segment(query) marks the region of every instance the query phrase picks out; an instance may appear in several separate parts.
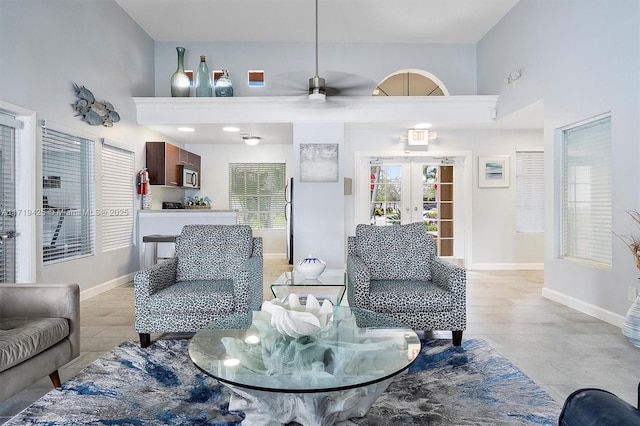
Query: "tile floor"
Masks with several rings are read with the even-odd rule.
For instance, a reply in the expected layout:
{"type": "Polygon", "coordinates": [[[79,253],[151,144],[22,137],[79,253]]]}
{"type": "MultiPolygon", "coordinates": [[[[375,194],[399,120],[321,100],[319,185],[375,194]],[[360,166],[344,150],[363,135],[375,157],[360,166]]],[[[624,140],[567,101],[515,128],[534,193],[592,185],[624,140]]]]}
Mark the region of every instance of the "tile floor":
{"type": "MultiPolygon", "coordinates": [[[[468,327],[462,339],[483,338],[514,363],[560,403],[574,390],[583,387],[598,387],[606,389],[635,405],[637,400],[636,391],[640,377],[640,349],[630,344],[617,328],[594,318],[545,299],[541,297],[543,271],[467,271],[467,285],[468,327]]],[[[133,287],[127,284],[81,302],[81,356],[60,370],[61,380],[66,380],[79,372],[82,368],[125,340],[138,340],[134,328],[133,287]]],[[[0,425],[51,389],[51,383],[47,377],[16,395],[0,403],[0,425]]],[[[283,259],[265,259],[264,276],[266,298],[271,299],[269,284],[290,267],[283,259]]],[[[152,334],[152,341],[162,336],[152,334]]]]}

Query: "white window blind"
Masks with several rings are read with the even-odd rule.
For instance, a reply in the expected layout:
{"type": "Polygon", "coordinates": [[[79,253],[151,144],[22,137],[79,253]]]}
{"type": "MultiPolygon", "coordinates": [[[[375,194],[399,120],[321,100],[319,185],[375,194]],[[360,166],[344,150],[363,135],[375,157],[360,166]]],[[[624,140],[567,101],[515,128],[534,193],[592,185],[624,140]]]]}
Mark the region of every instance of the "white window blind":
{"type": "Polygon", "coordinates": [[[611,183],[611,117],[600,118],[569,128],[563,129],[562,188],[562,228],[561,257],[594,262],[611,266],[612,226],[611,183]]]}
{"type": "Polygon", "coordinates": [[[66,260],[82,256],[94,254],[95,230],[94,191],[94,141],[65,131],[60,131],[46,126],[43,121],[42,134],[43,214],[43,231],[42,238],[44,263],[66,260]]]}
{"type": "Polygon", "coordinates": [[[544,152],[540,150],[536,150],[516,149],[516,232],[523,233],[540,233],[544,232],[544,152]]]}
{"type": "Polygon", "coordinates": [[[16,281],[17,260],[16,251],[16,212],[15,167],[15,139],[16,127],[22,123],[0,112],[0,232],[4,237],[0,245],[0,283],[10,283],[16,281]]]}
{"type": "Polygon", "coordinates": [[[238,210],[237,223],[249,225],[256,229],[285,229],[286,224],[285,215],[285,163],[230,163],[229,168],[229,200],[230,208],[238,210]]]}
{"type": "Polygon", "coordinates": [[[102,147],[102,211],[101,209],[103,251],[114,250],[134,246],[135,177],[135,158],[133,152],[114,145],[105,140],[102,147]]]}

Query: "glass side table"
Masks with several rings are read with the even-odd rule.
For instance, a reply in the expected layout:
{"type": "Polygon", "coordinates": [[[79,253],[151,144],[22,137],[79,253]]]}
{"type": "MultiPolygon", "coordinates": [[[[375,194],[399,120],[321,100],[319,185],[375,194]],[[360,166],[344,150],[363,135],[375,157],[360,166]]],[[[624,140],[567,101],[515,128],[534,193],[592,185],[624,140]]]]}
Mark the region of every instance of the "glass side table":
{"type": "Polygon", "coordinates": [[[284,272],[270,287],[274,297],[279,299],[286,303],[286,300],[290,294],[295,293],[299,298],[302,304],[306,304],[306,296],[313,295],[321,304],[324,299],[329,299],[334,306],[339,306],[346,289],[346,273],[342,270],[335,270],[327,269],[316,279],[306,279],[303,275],[296,271],[284,272]]]}

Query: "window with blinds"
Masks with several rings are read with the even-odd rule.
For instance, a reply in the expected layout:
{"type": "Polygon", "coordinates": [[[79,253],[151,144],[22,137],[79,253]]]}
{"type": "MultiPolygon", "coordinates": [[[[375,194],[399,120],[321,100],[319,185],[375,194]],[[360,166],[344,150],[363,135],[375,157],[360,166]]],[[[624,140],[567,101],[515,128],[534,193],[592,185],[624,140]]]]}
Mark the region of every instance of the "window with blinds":
{"type": "Polygon", "coordinates": [[[10,116],[3,114],[0,110],[0,233],[3,237],[0,247],[0,283],[15,282],[17,266],[16,247],[16,223],[15,170],[15,150],[16,128],[20,128],[22,123],[10,116]]]}
{"type": "Polygon", "coordinates": [[[602,117],[562,130],[562,151],[561,252],[562,257],[584,261],[588,261],[610,266],[612,261],[612,216],[611,193],[611,116],[602,117]]]}
{"type": "Polygon", "coordinates": [[[229,168],[229,200],[230,208],[238,211],[237,220],[238,224],[246,224],[251,226],[255,229],[285,229],[286,224],[285,215],[285,175],[286,163],[230,163],[229,168]]]}
{"type": "Polygon", "coordinates": [[[530,149],[516,149],[516,232],[521,233],[540,233],[544,232],[544,153],[542,150],[530,149]]]}
{"type": "Polygon", "coordinates": [[[135,158],[133,152],[114,145],[104,139],[102,149],[102,208],[101,213],[102,243],[103,251],[108,251],[134,246],[135,181],[135,158]]]}
{"type": "Polygon", "coordinates": [[[42,238],[44,263],[56,262],[94,254],[95,236],[94,170],[94,140],[85,138],[52,128],[43,123],[42,132],[42,165],[43,221],[42,238]]]}

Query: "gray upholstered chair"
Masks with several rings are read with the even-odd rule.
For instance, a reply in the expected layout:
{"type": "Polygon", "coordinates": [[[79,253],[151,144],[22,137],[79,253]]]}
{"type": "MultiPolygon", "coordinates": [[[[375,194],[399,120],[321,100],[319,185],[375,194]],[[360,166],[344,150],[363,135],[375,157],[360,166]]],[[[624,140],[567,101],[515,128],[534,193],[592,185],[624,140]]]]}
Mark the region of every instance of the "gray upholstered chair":
{"type": "Polygon", "coordinates": [[[348,277],[347,294],[349,305],[386,314],[401,321],[413,329],[429,331],[452,331],[453,345],[461,345],[462,334],[466,327],[466,271],[462,268],[445,261],[435,255],[435,245],[422,223],[413,223],[408,225],[386,226],[356,225],[356,236],[348,236],[347,277],[348,277]]]}
{"type": "Polygon", "coordinates": [[[142,348],[150,345],[150,333],[183,332],[195,332],[207,326],[210,322],[234,313],[260,310],[263,298],[263,258],[261,237],[253,237],[251,227],[244,225],[185,225],[176,241],[175,256],[136,273],[134,280],[135,308],[135,329],[139,334],[142,348]]]}
{"type": "Polygon", "coordinates": [[[0,402],[48,375],[54,387],[62,385],[57,370],[80,355],[80,304],[78,284],[28,284],[0,284],[0,402]]]}

